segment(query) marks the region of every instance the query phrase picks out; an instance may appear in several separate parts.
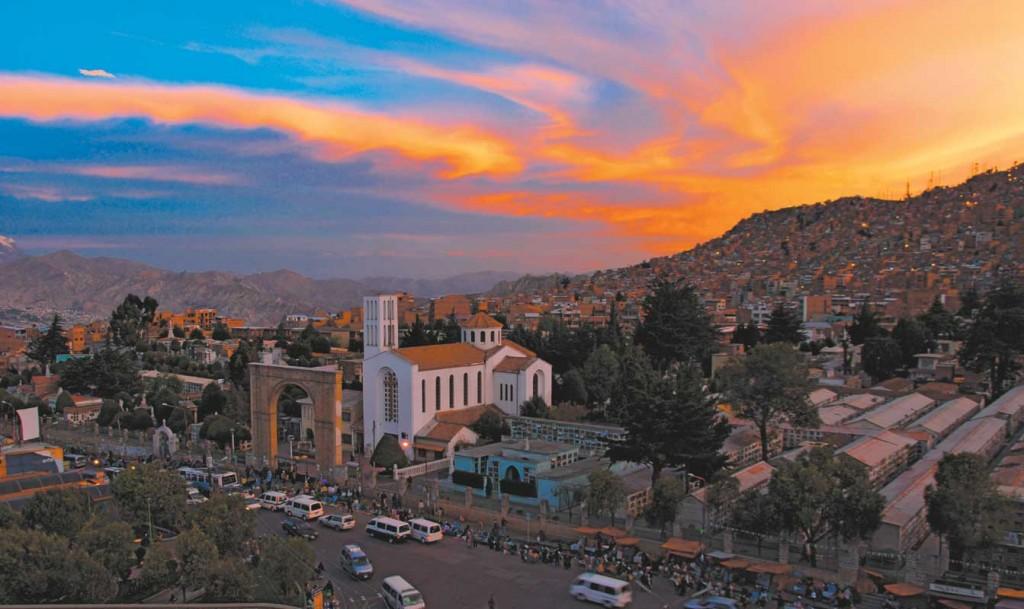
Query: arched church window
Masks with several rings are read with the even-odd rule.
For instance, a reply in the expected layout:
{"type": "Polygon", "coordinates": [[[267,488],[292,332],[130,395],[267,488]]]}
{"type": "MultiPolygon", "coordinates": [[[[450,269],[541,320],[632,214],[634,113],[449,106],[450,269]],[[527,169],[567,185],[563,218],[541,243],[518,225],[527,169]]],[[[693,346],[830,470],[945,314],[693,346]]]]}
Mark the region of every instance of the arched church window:
{"type": "Polygon", "coordinates": [[[448,385],[449,389],[449,408],[454,408],[454,394],[455,390],[454,385],[454,375],[449,375],[449,381],[448,385]]]}
{"type": "Polygon", "coordinates": [[[385,422],[398,422],[398,385],[396,373],[385,367],[382,371],[383,375],[382,382],[384,405],[384,418],[385,422]]]}
{"type": "Polygon", "coordinates": [[[469,380],[468,373],[463,373],[463,404],[464,406],[468,405],[468,384],[469,380]]]}
{"type": "Polygon", "coordinates": [[[533,376],[533,397],[537,397],[539,394],[539,374],[535,373],[533,376]]]}
{"type": "Polygon", "coordinates": [[[482,374],[479,370],[477,373],[477,396],[476,403],[482,403],[482,374]]]}
{"type": "Polygon", "coordinates": [[[424,378],[421,382],[421,412],[426,413],[426,382],[424,378]]]}
{"type": "Polygon", "coordinates": [[[492,330],[490,336],[490,338],[491,342],[495,342],[495,331],[492,330]]]}
{"type": "Polygon", "coordinates": [[[471,331],[470,334],[470,341],[472,342],[476,342],[476,338],[475,331],[471,331]]]}
{"type": "Polygon", "coordinates": [[[439,376],[435,378],[435,410],[440,410],[441,406],[441,380],[439,376]]]}

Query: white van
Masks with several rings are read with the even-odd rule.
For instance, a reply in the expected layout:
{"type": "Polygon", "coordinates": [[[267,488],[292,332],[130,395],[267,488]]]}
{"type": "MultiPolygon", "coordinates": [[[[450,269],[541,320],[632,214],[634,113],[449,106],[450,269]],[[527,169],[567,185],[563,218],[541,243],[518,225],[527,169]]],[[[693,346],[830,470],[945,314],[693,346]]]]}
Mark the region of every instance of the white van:
{"type": "Polygon", "coordinates": [[[324,508],[322,503],[313,497],[306,495],[297,495],[286,502],[284,506],[284,513],[289,516],[305,520],[311,520],[316,519],[324,515],[324,508]]]}
{"type": "Polygon", "coordinates": [[[440,525],[434,522],[424,519],[417,518],[409,521],[411,529],[411,537],[415,540],[425,544],[439,541],[443,539],[443,533],[440,525]]]}
{"type": "Polygon", "coordinates": [[[288,499],[287,495],[285,493],[277,491],[266,491],[260,496],[259,500],[261,505],[264,509],[268,509],[272,511],[281,511],[288,499]]]}
{"type": "Polygon", "coordinates": [[[586,572],[578,576],[571,586],[570,591],[571,596],[580,601],[587,601],[609,607],[623,608],[629,605],[632,599],[632,595],[628,582],[590,572],[586,572]]]}
{"type": "Polygon", "coordinates": [[[376,517],[368,522],[365,529],[367,534],[373,537],[385,539],[390,543],[401,542],[411,535],[410,525],[406,522],[386,517],[376,517]]]}
{"type": "Polygon", "coordinates": [[[426,606],[421,593],[400,576],[393,576],[383,579],[381,586],[381,594],[384,599],[387,606],[391,609],[425,609],[426,606]]]}

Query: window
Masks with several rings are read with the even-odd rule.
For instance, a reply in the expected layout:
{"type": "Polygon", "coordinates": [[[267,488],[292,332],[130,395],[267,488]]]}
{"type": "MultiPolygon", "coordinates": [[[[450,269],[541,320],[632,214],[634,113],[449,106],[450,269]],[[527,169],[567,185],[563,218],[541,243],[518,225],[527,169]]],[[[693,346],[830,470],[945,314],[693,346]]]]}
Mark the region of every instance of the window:
{"type": "Polygon", "coordinates": [[[468,373],[463,373],[463,404],[464,406],[468,405],[468,397],[469,393],[468,384],[469,380],[468,373]]]}
{"type": "Polygon", "coordinates": [[[449,389],[449,408],[454,408],[454,390],[455,392],[454,383],[454,375],[449,375],[449,381],[448,385],[449,389]]]}
{"type": "Polygon", "coordinates": [[[426,413],[426,382],[424,378],[421,382],[421,412],[426,413]]]}
{"type": "Polygon", "coordinates": [[[478,371],[477,374],[477,396],[476,403],[482,403],[482,372],[478,371]]]}
{"type": "Polygon", "coordinates": [[[470,341],[472,342],[476,342],[476,336],[475,331],[471,331],[470,334],[470,341]]]}
{"type": "Polygon", "coordinates": [[[535,373],[532,380],[533,384],[533,397],[537,397],[539,394],[539,373],[535,373]]]}
{"type": "Polygon", "coordinates": [[[345,444],[351,445],[352,443],[352,438],[351,434],[342,434],[342,443],[345,444]]]}
{"type": "Polygon", "coordinates": [[[385,422],[398,423],[398,386],[396,374],[387,367],[382,370],[383,377],[382,382],[383,388],[384,410],[384,418],[385,422]]]}
{"type": "Polygon", "coordinates": [[[492,330],[490,334],[490,338],[491,342],[495,342],[495,331],[492,330]]]}
{"type": "Polygon", "coordinates": [[[439,376],[435,378],[435,410],[440,410],[441,406],[441,380],[439,376]]]}

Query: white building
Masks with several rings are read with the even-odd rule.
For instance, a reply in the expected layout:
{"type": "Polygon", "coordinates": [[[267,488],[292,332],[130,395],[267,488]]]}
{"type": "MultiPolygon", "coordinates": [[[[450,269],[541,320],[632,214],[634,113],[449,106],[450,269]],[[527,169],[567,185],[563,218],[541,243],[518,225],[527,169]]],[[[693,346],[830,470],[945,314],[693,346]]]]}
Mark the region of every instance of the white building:
{"type": "Polygon", "coordinates": [[[488,404],[492,404],[508,415],[519,415],[521,405],[536,395],[551,403],[551,366],[524,347],[503,339],[501,324],[487,314],[479,313],[461,323],[462,334],[460,343],[398,348],[398,297],[394,293],[364,298],[364,333],[363,392],[364,438],[367,452],[371,452],[384,435],[394,435],[410,459],[415,455],[414,439],[434,427],[436,413],[488,404]]]}

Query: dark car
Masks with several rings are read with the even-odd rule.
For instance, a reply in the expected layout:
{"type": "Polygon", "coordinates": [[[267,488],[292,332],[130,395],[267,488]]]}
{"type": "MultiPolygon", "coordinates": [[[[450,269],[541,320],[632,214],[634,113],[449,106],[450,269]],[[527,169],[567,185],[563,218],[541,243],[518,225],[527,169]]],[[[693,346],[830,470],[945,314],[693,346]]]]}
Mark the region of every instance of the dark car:
{"type": "Polygon", "coordinates": [[[318,536],[317,531],[307,523],[294,519],[289,518],[282,521],[281,526],[285,533],[289,536],[295,536],[304,538],[308,540],[315,540],[318,536]]]}

